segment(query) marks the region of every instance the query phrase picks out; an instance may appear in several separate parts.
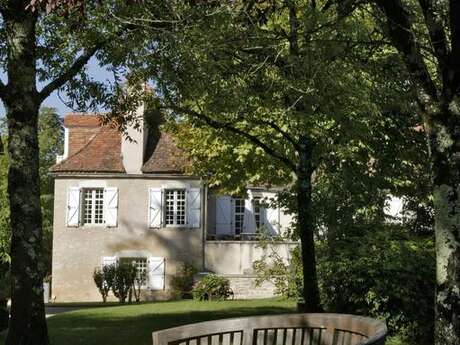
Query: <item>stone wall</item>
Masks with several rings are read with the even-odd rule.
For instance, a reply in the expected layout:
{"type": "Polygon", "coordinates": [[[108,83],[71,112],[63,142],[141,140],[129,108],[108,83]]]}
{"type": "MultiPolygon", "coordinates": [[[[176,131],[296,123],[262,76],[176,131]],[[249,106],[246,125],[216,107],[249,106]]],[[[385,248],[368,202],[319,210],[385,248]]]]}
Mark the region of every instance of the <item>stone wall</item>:
{"type": "Polygon", "coordinates": [[[259,259],[265,254],[272,250],[276,251],[281,257],[287,261],[289,259],[291,250],[295,248],[298,244],[297,242],[280,242],[274,243],[265,249],[261,248],[258,242],[250,241],[206,241],[205,246],[205,269],[209,272],[228,278],[236,299],[268,298],[274,296],[274,285],[269,282],[265,282],[260,286],[256,287],[255,283],[256,277],[253,270],[252,265],[254,261],[259,259]]]}
{"type": "Polygon", "coordinates": [[[274,296],[274,285],[270,282],[265,282],[260,286],[256,286],[255,282],[257,277],[253,275],[247,275],[237,276],[228,275],[230,276],[224,276],[230,280],[230,286],[234,293],[234,299],[247,299],[268,298],[274,296]]]}
{"type": "Polygon", "coordinates": [[[169,180],[158,178],[116,178],[102,177],[90,179],[73,177],[74,178],[57,178],[55,182],[55,197],[53,243],[52,297],[54,302],[67,302],[100,301],[101,297],[93,281],[93,272],[96,267],[101,267],[103,257],[120,256],[119,253],[132,251],[142,253],[146,256],[165,257],[165,291],[155,291],[148,294],[147,299],[166,299],[171,278],[179,272],[184,262],[192,264],[199,269],[203,269],[203,228],[171,228],[151,229],[148,225],[148,187],[173,188],[200,188],[200,180],[186,179],[169,180]],[[118,217],[117,227],[93,226],[68,227],[66,223],[67,191],[70,186],[90,187],[117,187],[119,192],[118,217]]]}

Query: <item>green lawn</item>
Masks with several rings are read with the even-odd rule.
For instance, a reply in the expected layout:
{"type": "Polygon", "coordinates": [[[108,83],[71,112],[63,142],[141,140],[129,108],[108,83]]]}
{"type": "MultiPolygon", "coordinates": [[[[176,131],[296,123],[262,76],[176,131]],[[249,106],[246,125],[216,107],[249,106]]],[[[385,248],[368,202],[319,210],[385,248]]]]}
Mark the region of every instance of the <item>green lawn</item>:
{"type": "Polygon", "coordinates": [[[93,345],[151,345],[151,332],[157,330],[185,324],[215,319],[235,317],[250,315],[295,312],[295,303],[277,299],[266,299],[264,300],[241,300],[217,302],[200,302],[189,300],[184,301],[162,302],[136,305],[116,306],[111,306],[103,308],[85,309],[56,315],[48,319],[51,345],[72,345],[76,344],[93,345]]]}

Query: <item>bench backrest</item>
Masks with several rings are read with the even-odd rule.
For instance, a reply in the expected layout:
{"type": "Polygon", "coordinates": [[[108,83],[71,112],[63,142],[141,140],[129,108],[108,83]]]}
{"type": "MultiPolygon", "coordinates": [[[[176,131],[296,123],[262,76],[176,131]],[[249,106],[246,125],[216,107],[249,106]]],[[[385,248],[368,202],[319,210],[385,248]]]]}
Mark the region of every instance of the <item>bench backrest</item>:
{"type": "Polygon", "coordinates": [[[384,345],[387,329],[385,323],[374,319],[359,316],[340,314],[322,314],[290,314],[227,319],[197,323],[153,332],[153,345],[359,345],[384,345]]]}

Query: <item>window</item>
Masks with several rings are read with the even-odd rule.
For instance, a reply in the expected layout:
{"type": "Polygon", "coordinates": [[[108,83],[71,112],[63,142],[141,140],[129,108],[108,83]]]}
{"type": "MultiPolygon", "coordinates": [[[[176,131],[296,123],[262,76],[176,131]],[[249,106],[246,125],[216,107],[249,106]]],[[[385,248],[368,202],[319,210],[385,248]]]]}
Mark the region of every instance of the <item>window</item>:
{"type": "Polygon", "coordinates": [[[147,258],[121,258],[120,261],[123,264],[132,264],[136,269],[136,277],[137,281],[142,282],[143,282],[142,285],[146,285],[147,277],[147,258]]]}
{"type": "Polygon", "coordinates": [[[238,235],[242,233],[243,229],[244,220],[245,204],[245,200],[241,198],[235,198],[233,199],[234,203],[234,227],[235,235],[238,235]]]}
{"type": "Polygon", "coordinates": [[[166,226],[184,226],[186,223],[186,191],[183,189],[179,189],[175,190],[165,190],[165,222],[166,226]]]}
{"type": "Polygon", "coordinates": [[[88,225],[104,224],[104,188],[95,188],[91,189],[83,189],[83,224],[88,225]]]}
{"type": "Polygon", "coordinates": [[[253,201],[253,210],[255,219],[256,229],[259,229],[262,224],[262,216],[263,208],[261,207],[260,198],[254,198],[253,201]]]}
{"type": "Polygon", "coordinates": [[[83,225],[111,227],[116,227],[118,218],[118,187],[102,187],[97,186],[85,187],[69,186],[67,196],[67,202],[66,223],[68,227],[78,227],[83,225]]]}

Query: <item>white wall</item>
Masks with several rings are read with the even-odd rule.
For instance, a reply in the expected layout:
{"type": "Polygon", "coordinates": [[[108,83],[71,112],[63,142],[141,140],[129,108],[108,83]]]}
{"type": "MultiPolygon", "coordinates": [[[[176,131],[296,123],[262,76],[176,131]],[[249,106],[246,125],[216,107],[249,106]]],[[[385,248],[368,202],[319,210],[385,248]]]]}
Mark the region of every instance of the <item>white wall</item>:
{"type": "Polygon", "coordinates": [[[261,248],[257,242],[253,241],[206,241],[205,246],[205,270],[222,275],[249,275],[253,274],[252,264],[273,249],[277,252],[278,255],[287,261],[290,256],[291,250],[298,246],[298,242],[279,242],[266,249],[261,248]]]}

